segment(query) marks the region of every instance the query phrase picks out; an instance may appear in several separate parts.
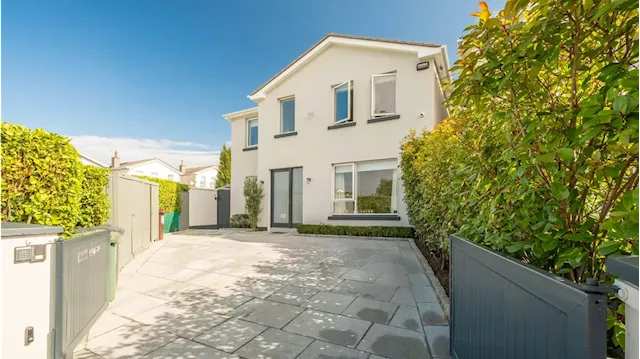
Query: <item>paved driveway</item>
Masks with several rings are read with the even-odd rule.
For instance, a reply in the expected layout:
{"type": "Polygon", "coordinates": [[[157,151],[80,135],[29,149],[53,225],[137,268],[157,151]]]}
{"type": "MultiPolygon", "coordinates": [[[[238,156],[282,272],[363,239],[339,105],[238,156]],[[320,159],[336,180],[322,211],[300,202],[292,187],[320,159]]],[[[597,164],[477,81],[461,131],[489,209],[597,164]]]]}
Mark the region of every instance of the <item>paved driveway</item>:
{"type": "Polygon", "coordinates": [[[121,273],[116,299],[90,331],[86,348],[76,352],[76,358],[302,358],[444,358],[448,356],[448,325],[421,263],[409,242],[299,236],[291,234],[272,234],[264,232],[188,231],[183,234],[168,236],[132,261],[121,273]]]}

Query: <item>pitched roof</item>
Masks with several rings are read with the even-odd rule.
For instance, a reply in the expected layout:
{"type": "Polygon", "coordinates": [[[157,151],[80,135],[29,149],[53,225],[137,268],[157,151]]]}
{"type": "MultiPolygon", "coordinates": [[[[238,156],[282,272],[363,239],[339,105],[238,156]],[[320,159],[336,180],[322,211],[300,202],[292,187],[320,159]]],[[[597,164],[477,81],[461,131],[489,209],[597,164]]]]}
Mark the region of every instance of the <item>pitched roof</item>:
{"type": "Polygon", "coordinates": [[[210,165],[208,166],[204,166],[188,168],[185,168],[184,173],[186,175],[191,174],[195,174],[212,168],[217,170],[217,167],[214,165],[210,165]]]}
{"type": "Polygon", "coordinates": [[[167,163],[158,158],[149,158],[151,159],[146,159],[134,161],[120,163],[120,164],[117,168],[117,169],[130,168],[139,165],[156,161],[160,163],[174,171],[179,174],[180,172],[179,170],[173,167],[167,163]]]}
{"type": "Polygon", "coordinates": [[[88,156],[82,153],[79,153],[79,155],[87,161],[94,163],[95,165],[103,168],[107,168],[108,166],[103,163],[88,156]]]}
{"type": "Polygon", "coordinates": [[[270,83],[275,80],[293,66],[330,38],[346,39],[355,40],[360,40],[393,44],[434,48],[442,48],[442,45],[427,43],[387,39],[359,36],[328,33],[328,34],[284,68],[255,90],[249,95],[250,99],[270,83]]]}

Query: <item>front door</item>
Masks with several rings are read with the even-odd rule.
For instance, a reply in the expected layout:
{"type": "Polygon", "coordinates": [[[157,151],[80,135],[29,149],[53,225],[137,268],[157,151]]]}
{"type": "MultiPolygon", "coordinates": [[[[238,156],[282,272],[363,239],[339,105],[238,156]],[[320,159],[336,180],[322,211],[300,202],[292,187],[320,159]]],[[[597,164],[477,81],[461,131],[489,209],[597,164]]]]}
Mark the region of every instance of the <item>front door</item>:
{"type": "Polygon", "coordinates": [[[302,168],[292,168],[272,170],[271,175],[271,227],[281,227],[292,228],[302,223],[302,168]]]}

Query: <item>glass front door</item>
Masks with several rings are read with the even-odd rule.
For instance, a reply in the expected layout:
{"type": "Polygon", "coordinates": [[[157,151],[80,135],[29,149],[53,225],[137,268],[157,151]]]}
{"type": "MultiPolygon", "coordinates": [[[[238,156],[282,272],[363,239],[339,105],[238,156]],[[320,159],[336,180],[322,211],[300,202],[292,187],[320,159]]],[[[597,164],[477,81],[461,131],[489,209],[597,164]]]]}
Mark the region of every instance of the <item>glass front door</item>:
{"type": "Polygon", "coordinates": [[[291,228],[298,224],[302,223],[302,168],[290,168],[286,169],[272,170],[271,181],[271,226],[276,227],[286,227],[291,228]]]}

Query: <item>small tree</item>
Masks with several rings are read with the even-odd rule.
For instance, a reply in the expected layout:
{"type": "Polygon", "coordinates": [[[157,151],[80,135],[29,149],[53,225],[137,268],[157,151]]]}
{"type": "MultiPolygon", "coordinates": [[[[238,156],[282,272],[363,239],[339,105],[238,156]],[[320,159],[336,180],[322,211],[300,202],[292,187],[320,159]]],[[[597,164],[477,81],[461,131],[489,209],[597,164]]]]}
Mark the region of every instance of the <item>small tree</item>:
{"type": "Polygon", "coordinates": [[[218,170],[215,187],[217,188],[222,187],[228,185],[231,181],[231,152],[229,147],[225,144],[222,148],[220,155],[218,170]]]}
{"type": "Polygon", "coordinates": [[[251,229],[255,230],[259,221],[262,208],[261,204],[264,196],[263,189],[262,185],[258,181],[257,177],[247,177],[244,183],[244,188],[243,188],[245,200],[245,206],[251,225],[251,229]]]}

